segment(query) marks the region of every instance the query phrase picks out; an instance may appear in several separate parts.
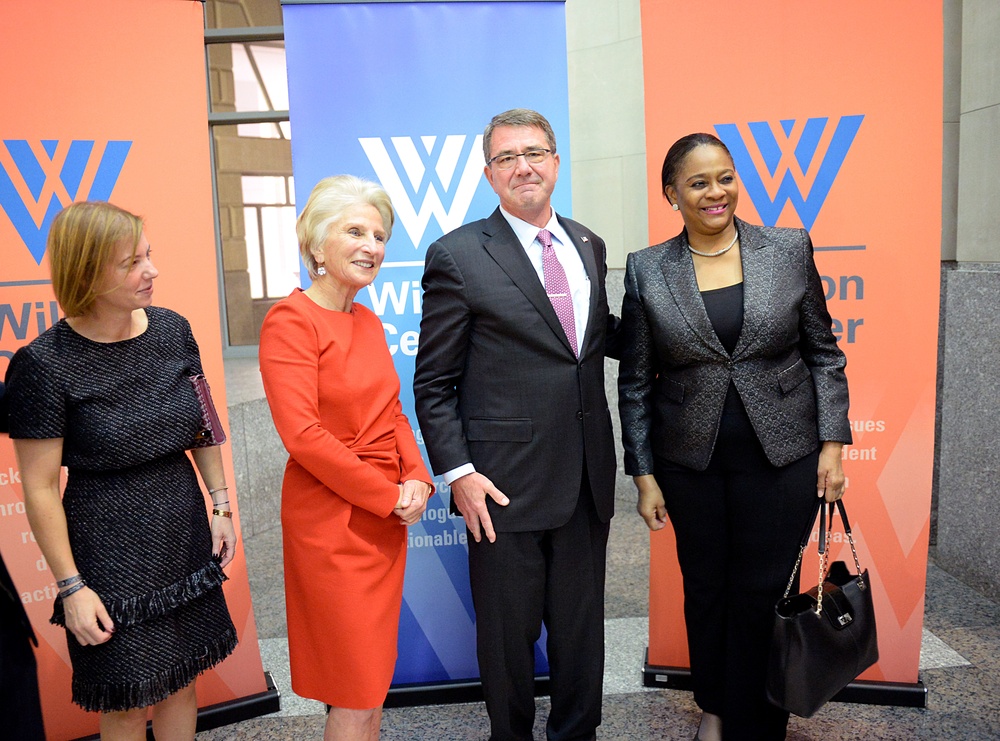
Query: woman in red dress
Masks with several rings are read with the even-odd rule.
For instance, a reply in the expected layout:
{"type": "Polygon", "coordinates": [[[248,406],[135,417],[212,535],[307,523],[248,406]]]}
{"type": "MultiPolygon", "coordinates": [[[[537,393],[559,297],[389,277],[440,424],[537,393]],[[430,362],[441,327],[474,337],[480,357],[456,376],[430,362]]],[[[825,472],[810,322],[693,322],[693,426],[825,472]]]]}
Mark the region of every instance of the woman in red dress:
{"type": "Polygon", "coordinates": [[[324,739],[378,739],[383,704],[394,670],[406,551],[407,527],[419,520],[434,489],[398,397],[400,386],[378,316],[353,300],[360,289],[370,284],[378,273],[394,221],[390,199],[378,185],[350,176],[335,176],[318,182],[297,222],[300,253],[314,282],[271,307],[262,327],[259,356],[265,390],[275,425],[289,454],[282,490],[282,518],[289,649],[293,691],[330,705],[324,739]]]}

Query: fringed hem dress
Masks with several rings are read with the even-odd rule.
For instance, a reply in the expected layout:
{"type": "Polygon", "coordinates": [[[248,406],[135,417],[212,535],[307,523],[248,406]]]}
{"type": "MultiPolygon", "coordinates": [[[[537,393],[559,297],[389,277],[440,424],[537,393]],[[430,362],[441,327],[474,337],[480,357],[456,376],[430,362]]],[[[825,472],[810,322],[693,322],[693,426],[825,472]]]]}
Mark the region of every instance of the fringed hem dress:
{"type": "MultiPolygon", "coordinates": [[[[213,556],[206,502],[187,451],[202,426],[200,410],[189,377],[202,372],[199,351],[186,319],[170,310],[149,307],[147,331],[132,339],[111,343],[96,343],[78,334],[63,319],[15,354],[7,371],[11,438],[63,438],[63,462],[69,471],[63,499],[73,556],[82,576],[103,602],[117,628],[111,640],[96,646],[81,646],[67,629],[67,639],[73,670],[72,701],[89,711],[120,711],[159,703],[233,652],[238,639],[222,591],[225,576],[213,556]]],[[[62,602],[57,597],[51,622],[66,626],[62,602]]]]}
{"type": "Polygon", "coordinates": [[[291,684],[296,693],[340,708],[369,709],[382,705],[394,671],[408,531],[392,513],[399,496],[398,484],[405,479],[432,482],[399,401],[400,386],[379,316],[357,303],[349,313],[324,309],[298,289],[271,308],[262,327],[259,354],[263,382],[275,425],[290,455],[284,475],[281,509],[291,684]]]}

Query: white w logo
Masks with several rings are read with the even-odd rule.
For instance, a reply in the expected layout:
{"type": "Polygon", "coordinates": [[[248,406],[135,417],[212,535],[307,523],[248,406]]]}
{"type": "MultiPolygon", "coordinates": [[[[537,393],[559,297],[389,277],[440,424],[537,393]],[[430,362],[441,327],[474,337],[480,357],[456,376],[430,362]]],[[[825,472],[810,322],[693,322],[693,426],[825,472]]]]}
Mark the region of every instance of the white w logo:
{"type": "Polygon", "coordinates": [[[462,225],[475,193],[485,165],[482,152],[482,135],[474,136],[471,148],[465,146],[467,135],[446,135],[439,144],[437,136],[424,136],[419,138],[420,146],[410,137],[392,137],[391,142],[407,179],[409,187],[404,184],[381,137],[358,139],[382,185],[391,198],[396,212],[415,248],[419,247],[431,216],[435,217],[444,234],[462,225]],[[452,185],[463,151],[467,151],[464,167],[453,191],[452,185]],[[446,209],[441,196],[451,196],[451,207],[446,209]],[[413,204],[420,201],[419,211],[413,204]]]}

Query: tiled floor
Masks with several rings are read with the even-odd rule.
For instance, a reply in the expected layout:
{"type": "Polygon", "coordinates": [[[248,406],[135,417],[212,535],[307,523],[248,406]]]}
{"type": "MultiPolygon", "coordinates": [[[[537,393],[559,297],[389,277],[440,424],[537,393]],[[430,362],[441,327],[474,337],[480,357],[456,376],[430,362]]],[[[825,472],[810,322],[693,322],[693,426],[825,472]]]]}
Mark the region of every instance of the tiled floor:
{"type": "MultiPolygon", "coordinates": [[[[931,564],[928,574],[924,640],[921,661],[921,678],[929,691],[926,709],[896,708],[831,702],[811,720],[791,718],[789,741],[833,741],[839,739],[911,741],[917,739],[952,741],[1000,739],[1000,608],[931,564]]],[[[601,740],[691,740],[699,714],[689,692],[645,689],[641,685],[642,659],[646,641],[648,535],[631,502],[622,501],[613,524],[609,553],[607,609],[607,661],[603,722],[598,734],[601,740]]],[[[320,703],[296,697],[290,691],[282,588],[280,530],[261,532],[245,542],[264,667],[271,672],[281,694],[282,712],[199,734],[202,741],[230,739],[293,740],[321,738],[324,720],[320,703]]],[[[488,738],[488,723],[482,703],[390,709],[385,711],[382,738],[387,741],[477,741],[488,738]]],[[[539,698],[535,737],[543,740],[547,700],[539,698]]]]}

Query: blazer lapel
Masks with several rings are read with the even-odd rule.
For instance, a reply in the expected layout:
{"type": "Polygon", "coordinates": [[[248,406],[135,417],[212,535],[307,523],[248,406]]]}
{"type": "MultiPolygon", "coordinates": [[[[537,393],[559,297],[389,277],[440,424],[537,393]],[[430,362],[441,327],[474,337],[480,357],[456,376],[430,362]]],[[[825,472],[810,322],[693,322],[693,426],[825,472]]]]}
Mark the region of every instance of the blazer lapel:
{"type": "MultiPolygon", "coordinates": [[[[590,282],[590,292],[588,318],[584,339],[578,343],[579,349],[579,356],[583,358],[585,349],[593,339],[596,326],[595,322],[603,280],[594,252],[593,246],[588,236],[579,233],[575,226],[558,216],[561,225],[566,232],[580,256],[590,282]]],[[[567,339],[567,347],[570,347],[567,339]]],[[[600,351],[603,355],[603,347],[600,351]]]]}
{"type": "Polygon", "coordinates": [[[679,237],[670,241],[663,254],[661,268],[668,288],[680,312],[691,329],[701,341],[715,352],[727,355],[711,323],[698,287],[692,259],[689,253],[686,234],[682,233],[679,237]]]}
{"type": "Polygon", "coordinates": [[[487,220],[484,230],[484,248],[535,308],[564,344],[568,350],[572,351],[561,324],[538,276],[523,248],[501,212],[497,208],[487,220]]]}
{"type": "Polygon", "coordinates": [[[771,314],[771,298],[773,294],[773,271],[774,249],[762,230],[737,219],[736,223],[739,234],[744,284],[744,316],[742,330],[733,354],[737,356],[746,350],[771,314]]]}

